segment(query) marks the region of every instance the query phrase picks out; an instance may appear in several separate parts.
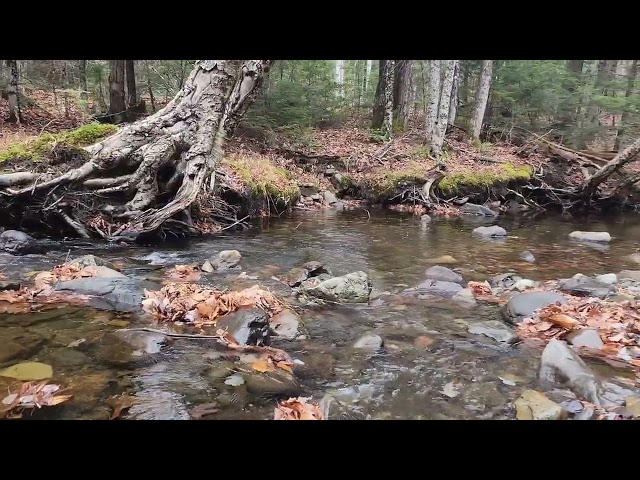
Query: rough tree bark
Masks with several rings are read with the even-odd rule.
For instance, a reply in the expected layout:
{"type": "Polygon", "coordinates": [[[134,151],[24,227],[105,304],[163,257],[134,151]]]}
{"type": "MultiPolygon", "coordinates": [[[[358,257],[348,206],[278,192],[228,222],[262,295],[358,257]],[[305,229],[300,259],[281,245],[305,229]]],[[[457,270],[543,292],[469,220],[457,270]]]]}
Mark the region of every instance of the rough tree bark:
{"type": "Polygon", "coordinates": [[[149,60],[145,61],[145,69],[147,84],[147,88],[150,99],[152,113],[155,113],[156,111],[155,97],[154,96],[151,81],[151,75],[149,65],[149,60]]]}
{"type": "Polygon", "coordinates": [[[91,158],[82,165],[54,178],[41,178],[34,174],[25,183],[24,176],[0,176],[0,185],[11,185],[3,190],[3,198],[15,199],[21,208],[34,204],[45,210],[58,212],[59,216],[83,237],[83,231],[113,240],[120,239],[134,240],[144,233],[156,231],[177,214],[187,211],[200,195],[209,192],[213,186],[216,166],[222,157],[224,141],[233,134],[236,126],[255,97],[266,73],[271,65],[272,60],[200,60],[196,64],[180,92],[162,109],[153,115],[125,127],[114,135],[85,149],[91,158]],[[119,223],[117,230],[107,234],[96,225],[96,216],[110,224],[119,223]],[[87,211],[79,209],[73,199],[80,197],[87,211]]]}
{"type": "Polygon", "coordinates": [[[84,100],[88,99],[88,95],[87,72],[87,60],[80,60],[79,63],[80,80],[80,84],[82,91],[79,97],[84,100]]]}
{"type": "Polygon", "coordinates": [[[335,81],[338,86],[338,95],[343,98],[345,93],[344,91],[345,71],[345,60],[336,60],[335,67],[335,74],[334,72],[335,81]]]}
{"type": "Polygon", "coordinates": [[[127,97],[127,107],[131,108],[137,105],[138,101],[135,74],[135,65],[134,60],[125,60],[126,79],[127,97]]]}
{"type": "Polygon", "coordinates": [[[491,84],[493,65],[493,60],[483,60],[481,74],[480,83],[477,96],[471,135],[472,140],[479,140],[480,134],[482,129],[484,116],[487,105],[491,84]]]}
{"type": "MultiPolygon", "coordinates": [[[[633,93],[635,86],[635,81],[637,76],[638,68],[638,61],[633,59],[627,74],[627,86],[625,92],[625,98],[630,97],[633,93]]],[[[620,122],[620,128],[618,129],[614,145],[614,150],[619,150],[621,145],[621,137],[625,134],[626,124],[628,121],[628,111],[625,109],[622,114],[620,122]]]]}
{"type": "Polygon", "coordinates": [[[459,90],[461,61],[457,61],[455,68],[453,80],[453,84],[450,103],[448,121],[448,125],[454,125],[457,113],[459,90]]]}
{"type": "Polygon", "coordinates": [[[457,67],[458,60],[452,60],[450,61],[443,61],[443,68],[444,66],[441,93],[437,119],[433,133],[431,145],[431,149],[433,156],[437,159],[439,164],[442,157],[442,149],[445,135],[448,124],[449,113],[454,77],[454,73],[457,67]]]}
{"type": "Polygon", "coordinates": [[[19,83],[19,77],[18,73],[17,60],[6,60],[6,64],[9,69],[9,80],[7,92],[9,108],[9,116],[8,120],[10,123],[23,122],[22,114],[19,101],[19,91],[18,87],[19,83]]]}
{"type": "Polygon", "coordinates": [[[384,76],[384,82],[383,99],[384,111],[382,129],[383,135],[390,139],[393,135],[393,126],[394,115],[393,106],[394,100],[393,96],[394,84],[394,80],[395,60],[386,60],[383,74],[384,76]]]}
{"type": "Polygon", "coordinates": [[[381,129],[383,124],[385,108],[384,103],[385,80],[385,76],[384,74],[387,60],[379,60],[379,72],[378,81],[375,93],[373,110],[372,127],[374,129],[381,129]]]}
{"type": "Polygon", "coordinates": [[[395,68],[393,84],[393,116],[395,119],[396,125],[399,130],[404,130],[409,116],[411,92],[410,90],[411,82],[412,60],[395,60],[395,68]]]}
{"type": "Polygon", "coordinates": [[[427,106],[425,140],[427,145],[431,146],[438,115],[438,109],[440,100],[441,84],[441,60],[429,60],[429,100],[427,106]]]}
{"type": "Polygon", "coordinates": [[[110,102],[108,114],[111,116],[113,123],[121,123],[126,120],[125,83],[125,60],[110,60],[110,72],[108,81],[109,85],[110,102]]]}
{"type": "Polygon", "coordinates": [[[373,61],[371,60],[366,60],[366,66],[365,85],[364,89],[366,93],[367,92],[370,84],[370,78],[372,67],[373,61]]]}
{"type": "Polygon", "coordinates": [[[627,164],[636,160],[638,155],[640,152],[640,139],[637,139],[636,141],[617,155],[599,170],[587,179],[579,191],[582,194],[590,198],[595,193],[598,186],[604,182],[613,174],[618,171],[627,164]]]}

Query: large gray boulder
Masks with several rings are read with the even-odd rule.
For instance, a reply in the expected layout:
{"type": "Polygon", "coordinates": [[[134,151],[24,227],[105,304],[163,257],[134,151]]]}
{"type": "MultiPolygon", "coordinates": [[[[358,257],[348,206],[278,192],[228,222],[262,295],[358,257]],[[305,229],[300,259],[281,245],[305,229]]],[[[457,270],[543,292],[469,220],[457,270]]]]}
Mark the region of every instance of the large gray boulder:
{"type": "Polygon", "coordinates": [[[617,292],[615,285],[604,283],[581,274],[574,275],[574,277],[560,281],[558,287],[559,290],[576,296],[588,296],[604,298],[610,295],[615,295],[617,292]]]}
{"type": "Polygon", "coordinates": [[[557,303],[564,304],[568,301],[562,294],[554,292],[524,292],[511,297],[507,303],[501,309],[501,314],[507,322],[514,324],[521,322],[526,317],[532,315],[535,310],[549,306],[557,303]]]}
{"type": "Polygon", "coordinates": [[[601,402],[602,388],[594,374],[579,356],[564,342],[556,339],[552,339],[545,348],[542,354],[539,375],[541,379],[548,381],[565,385],[581,398],[590,402],[597,406],[601,406],[601,402]]]}
{"type": "Polygon", "coordinates": [[[133,311],[141,309],[142,301],[144,297],[143,288],[133,279],[126,277],[88,277],[65,281],[58,283],[55,287],[55,291],[68,292],[72,292],[93,297],[91,302],[97,307],[111,310],[122,311],[133,311]]]}
{"type": "Polygon", "coordinates": [[[340,276],[327,279],[313,286],[305,287],[305,283],[301,287],[307,296],[339,303],[367,303],[370,297],[372,286],[367,274],[361,271],[359,271],[340,276]]]}
{"type": "Polygon", "coordinates": [[[579,241],[594,242],[611,242],[611,237],[608,232],[599,232],[579,231],[575,231],[568,234],[571,238],[579,241]]]}
{"type": "Polygon", "coordinates": [[[496,225],[491,226],[482,226],[478,227],[473,230],[473,234],[484,237],[503,237],[507,235],[507,233],[505,229],[496,225]]]}
{"type": "Polygon", "coordinates": [[[42,253],[45,249],[34,238],[23,232],[15,230],[5,230],[0,236],[0,249],[15,255],[21,255],[35,253],[42,253]]]}
{"type": "Polygon", "coordinates": [[[269,345],[271,331],[269,327],[269,321],[268,317],[264,311],[258,308],[242,307],[235,312],[226,315],[220,318],[216,324],[217,327],[228,331],[240,344],[261,345],[269,345]]]}
{"type": "Polygon", "coordinates": [[[241,254],[236,250],[226,250],[220,252],[207,262],[203,265],[202,269],[207,272],[231,269],[237,266],[241,259],[241,254]]]}

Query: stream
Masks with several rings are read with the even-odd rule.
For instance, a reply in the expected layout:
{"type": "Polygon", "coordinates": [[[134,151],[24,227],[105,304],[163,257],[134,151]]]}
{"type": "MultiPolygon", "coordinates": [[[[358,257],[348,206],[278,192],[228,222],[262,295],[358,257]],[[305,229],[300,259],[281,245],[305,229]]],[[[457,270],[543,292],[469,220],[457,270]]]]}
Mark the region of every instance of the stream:
{"type": "MultiPolygon", "coordinates": [[[[640,215],[582,219],[551,215],[531,217],[502,215],[496,219],[468,217],[450,219],[434,217],[430,223],[392,212],[323,210],[316,212],[298,212],[266,221],[247,232],[224,232],[214,237],[154,247],[130,248],[100,246],[72,249],[70,257],[91,253],[117,264],[125,275],[152,281],[166,277],[161,267],[179,264],[201,264],[219,251],[233,249],[241,252],[240,270],[206,275],[202,281],[218,287],[248,287],[258,284],[288,301],[292,289],[275,279],[311,260],[320,262],[336,276],[362,270],[367,273],[376,291],[397,294],[424,281],[424,271],[443,255],[453,256],[455,263],[444,265],[459,272],[467,283],[510,271],[533,280],[563,279],[578,273],[594,275],[638,268],[627,256],[638,251],[640,215]],[[574,242],[567,234],[575,230],[608,231],[614,239],[609,244],[595,248],[574,242]],[[509,236],[504,240],[483,240],[470,234],[476,226],[496,224],[505,228],[509,236]],[[523,261],[519,255],[528,250],[536,256],[535,264],[523,261]]],[[[390,294],[389,300],[355,305],[304,306],[301,312],[301,338],[293,340],[273,339],[272,345],[286,351],[295,360],[299,391],[293,393],[318,401],[330,393],[336,400],[330,419],[515,419],[513,403],[525,389],[543,390],[537,379],[540,351],[523,343],[507,345],[467,332],[467,324],[483,320],[499,320],[498,306],[487,304],[465,305],[445,299],[428,300],[390,294]],[[380,354],[354,349],[353,342],[366,333],[376,333],[384,340],[385,350],[380,354]]],[[[108,419],[113,409],[109,398],[126,393],[136,400],[122,419],[189,419],[195,408],[207,404],[217,411],[206,419],[271,419],[278,399],[292,397],[287,389],[274,393],[274,385],[227,382],[235,370],[234,361],[215,355],[215,340],[174,338],[168,346],[151,355],[133,355],[101,340],[105,334],[125,327],[149,326],[148,316],[66,306],[37,313],[0,315],[0,344],[19,352],[0,368],[21,361],[39,361],[53,366],[52,382],[70,388],[75,398],[66,404],[25,413],[25,417],[43,419],[108,419]]],[[[49,269],[65,261],[68,251],[22,257],[0,254],[0,269],[8,279],[24,278],[29,272],[49,269]]],[[[600,367],[599,372],[613,380],[623,373],[600,367]]]]}

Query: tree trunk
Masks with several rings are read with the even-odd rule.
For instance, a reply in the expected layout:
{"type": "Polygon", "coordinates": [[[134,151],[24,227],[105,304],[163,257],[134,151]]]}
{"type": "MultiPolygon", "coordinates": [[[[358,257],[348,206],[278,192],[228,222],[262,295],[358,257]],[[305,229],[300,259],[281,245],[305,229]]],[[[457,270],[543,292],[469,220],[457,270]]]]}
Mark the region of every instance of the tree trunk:
{"type": "MultiPolygon", "coordinates": [[[[631,65],[629,68],[627,75],[627,87],[625,93],[625,98],[629,98],[633,93],[635,85],[635,80],[637,76],[638,68],[638,61],[633,59],[631,65]]],[[[621,145],[621,137],[625,134],[626,124],[628,121],[628,111],[629,105],[627,104],[622,114],[620,122],[620,127],[617,133],[614,146],[614,150],[619,150],[621,145]]]]}
{"type": "Polygon", "coordinates": [[[109,114],[114,124],[115,123],[121,123],[126,120],[125,83],[125,60],[110,60],[109,89],[110,97],[109,114]]]}
{"type": "Polygon", "coordinates": [[[343,98],[345,94],[344,90],[345,70],[345,60],[336,60],[335,67],[335,81],[338,87],[338,95],[343,98]]]}
{"type": "Polygon", "coordinates": [[[483,60],[480,83],[476,100],[472,132],[471,135],[472,140],[479,140],[480,134],[482,129],[484,116],[487,105],[491,84],[493,65],[493,60],[483,60]]]}
{"type": "Polygon", "coordinates": [[[405,129],[409,114],[410,106],[410,91],[412,60],[395,60],[395,68],[393,86],[393,114],[397,128],[401,131],[405,129]]]}
{"type": "Polygon", "coordinates": [[[594,194],[598,186],[604,182],[614,173],[620,170],[623,166],[636,160],[636,158],[640,152],[640,139],[637,139],[636,141],[617,155],[594,174],[586,180],[580,191],[588,196],[590,196],[594,194]]]}
{"type": "MultiPolygon", "coordinates": [[[[55,178],[41,178],[24,188],[3,190],[9,199],[14,198],[21,208],[40,205],[42,211],[57,212],[60,218],[81,234],[88,231],[112,240],[120,239],[133,240],[145,233],[171,227],[167,223],[175,215],[187,210],[202,194],[212,189],[216,166],[222,157],[224,141],[231,137],[236,126],[255,97],[272,60],[199,60],[179,93],[162,109],[153,115],[125,127],[114,135],[85,149],[91,157],[86,163],[55,178]],[[105,232],[105,223],[110,226],[120,222],[116,232],[105,232]]],[[[25,183],[17,180],[10,181],[0,174],[0,185],[25,183]]]]}
{"type": "Polygon", "coordinates": [[[385,86],[385,69],[387,60],[379,60],[379,76],[375,94],[373,110],[372,129],[381,129],[383,124],[385,109],[385,100],[384,96],[385,86]]]}
{"type": "Polygon", "coordinates": [[[450,61],[442,61],[444,65],[443,74],[442,86],[437,119],[434,130],[432,139],[431,150],[435,158],[440,162],[442,155],[442,149],[448,123],[450,105],[454,79],[454,73],[457,67],[458,60],[452,60],[450,61]]]}
{"type": "Polygon", "coordinates": [[[135,67],[134,60],[125,60],[126,72],[126,77],[127,99],[126,104],[128,109],[134,108],[138,104],[136,83],[135,74],[135,67]]]}
{"type": "Polygon", "coordinates": [[[395,60],[386,60],[383,74],[384,76],[384,88],[383,92],[384,104],[384,112],[382,130],[382,134],[388,138],[392,138],[394,131],[393,133],[394,122],[393,124],[394,114],[393,108],[394,98],[393,92],[394,88],[394,80],[395,60]]]}
{"type": "Polygon", "coordinates": [[[429,100],[427,105],[426,120],[426,126],[425,139],[427,145],[431,146],[433,142],[433,137],[438,115],[438,110],[441,93],[441,76],[440,72],[441,68],[441,60],[430,60],[429,77],[429,100]]]}
{"type": "Polygon", "coordinates": [[[9,80],[7,93],[8,97],[9,111],[9,115],[8,122],[13,123],[19,122],[22,123],[23,119],[19,99],[19,77],[18,73],[17,60],[6,60],[6,64],[9,69],[9,80]]]}
{"type": "Polygon", "coordinates": [[[451,99],[449,110],[448,125],[453,125],[455,122],[457,113],[459,90],[459,85],[461,62],[457,61],[455,68],[453,80],[453,84],[452,88],[451,99]]]}
{"type": "Polygon", "coordinates": [[[370,84],[370,79],[373,61],[371,60],[367,60],[366,63],[365,87],[365,92],[367,92],[370,84]]]}
{"type": "Polygon", "coordinates": [[[583,68],[584,60],[569,60],[568,62],[568,66],[570,70],[574,73],[579,74],[577,75],[581,74],[583,68]]]}
{"type": "Polygon", "coordinates": [[[149,94],[152,111],[152,113],[156,113],[156,105],[151,82],[151,78],[149,64],[149,60],[145,61],[145,65],[147,84],[148,94],[149,94]]]}
{"type": "Polygon", "coordinates": [[[88,99],[88,92],[87,75],[86,70],[87,64],[87,60],[79,60],[80,81],[80,85],[82,90],[80,97],[81,99],[86,100],[88,99]]]}

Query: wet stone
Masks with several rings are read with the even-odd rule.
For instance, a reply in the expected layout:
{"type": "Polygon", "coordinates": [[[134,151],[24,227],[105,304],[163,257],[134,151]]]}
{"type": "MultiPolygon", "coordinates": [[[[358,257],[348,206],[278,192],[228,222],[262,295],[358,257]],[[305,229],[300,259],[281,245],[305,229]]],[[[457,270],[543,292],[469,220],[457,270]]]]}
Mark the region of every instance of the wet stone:
{"type": "Polygon", "coordinates": [[[535,256],[529,251],[523,251],[519,256],[519,258],[525,261],[530,263],[534,263],[536,260],[535,256]]]}
{"type": "Polygon", "coordinates": [[[221,317],[216,324],[217,328],[226,329],[240,344],[261,345],[268,345],[270,338],[269,319],[265,312],[261,309],[255,308],[242,307],[235,312],[221,317]]]}
{"type": "Polygon", "coordinates": [[[567,302],[566,298],[561,294],[554,292],[524,292],[514,296],[501,308],[501,312],[506,321],[513,324],[521,322],[527,316],[531,315],[535,310],[558,303],[563,304],[567,302]]]}
{"type": "Polygon", "coordinates": [[[532,390],[525,390],[520,398],[515,403],[517,420],[558,420],[566,418],[566,413],[562,407],[549,399],[542,393],[532,390]]]}
{"type": "Polygon", "coordinates": [[[377,351],[381,349],[384,345],[383,339],[378,335],[374,333],[367,333],[359,338],[353,345],[353,348],[358,349],[373,351],[377,351]]]}
{"type": "Polygon", "coordinates": [[[604,344],[597,330],[591,329],[581,329],[570,332],[566,337],[567,341],[572,345],[578,347],[586,347],[596,349],[603,349],[604,344]]]}
{"type": "Polygon", "coordinates": [[[505,229],[496,225],[491,226],[483,226],[475,228],[473,231],[474,234],[485,237],[503,237],[507,235],[507,233],[505,229]]]}
{"type": "Polygon", "coordinates": [[[579,231],[575,231],[568,234],[571,238],[582,241],[595,242],[611,242],[611,237],[608,232],[597,232],[579,231]]]}
{"type": "Polygon", "coordinates": [[[462,276],[450,269],[446,267],[436,265],[427,269],[425,273],[425,278],[430,279],[444,281],[448,282],[461,283],[463,280],[462,276]]]}
{"type": "Polygon", "coordinates": [[[304,281],[308,278],[309,274],[308,270],[304,268],[296,268],[298,267],[292,269],[287,273],[283,279],[286,284],[292,287],[298,286],[304,281]]]}
{"type": "Polygon", "coordinates": [[[493,339],[499,342],[508,343],[515,343],[519,338],[508,326],[499,321],[489,320],[490,321],[477,322],[469,325],[468,330],[470,334],[483,335],[493,339]]]}
{"type": "Polygon", "coordinates": [[[482,205],[479,205],[467,202],[460,207],[460,211],[466,214],[480,215],[485,216],[497,216],[498,214],[492,210],[482,205]]]}
{"type": "Polygon", "coordinates": [[[298,333],[300,318],[297,314],[290,310],[286,309],[272,317],[270,321],[271,329],[280,337],[288,339],[294,339],[298,333]]]}
{"type": "Polygon", "coordinates": [[[558,288],[561,291],[577,296],[590,296],[604,298],[610,295],[614,295],[618,292],[614,285],[603,283],[589,277],[579,274],[578,274],[571,278],[560,281],[558,288]]]}
{"type": "Polygon", "coordinates": [[[228,269],[236,267],[239,263],[241,259],[241,254],[236,250],[226,250],[220,252],[209,261],[212,268],[217,271],[222,270],[228,269]]]}
{"type": "Polygon", "coordinates": [[[450,298],[462,290],[464,289],[460,284],[446,281],[433,280],[429,279],[420,284],[416,287],[418,292],[422,294],[424,293],[428,293],[450,298]]]}
{"type": "Polygon", "coordinates": [[[613,273],[608,273],[610,274],[605,274],[596,276],[595,279],[597,281],[606,284],[616,284],[618,280],[617,275],[613,273]]]}

